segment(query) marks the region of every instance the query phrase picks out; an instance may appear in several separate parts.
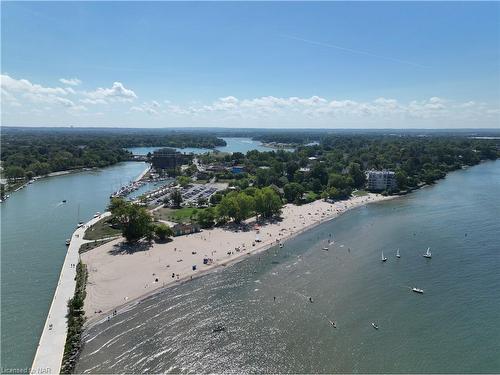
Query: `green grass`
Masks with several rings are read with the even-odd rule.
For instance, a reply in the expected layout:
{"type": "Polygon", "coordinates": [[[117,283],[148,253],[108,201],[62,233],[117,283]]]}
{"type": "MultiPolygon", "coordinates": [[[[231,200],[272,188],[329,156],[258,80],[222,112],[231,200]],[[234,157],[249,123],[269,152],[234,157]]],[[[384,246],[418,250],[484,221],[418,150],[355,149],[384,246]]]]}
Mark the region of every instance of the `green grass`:
{"type": "Polygon", "coordinates": [[[352,193],[353,196],[364,196],[368,195],[368,192],[364,190],[357,190],[352,193]]]}
{"type": "Polygon", "coordinates": [[[103,238],[111,237],[121,235],[121,230],[110,227],[110,217],[103,219],[99,221],[91,227],[87,229],[84,235],[84,239],[89,240],[99,240],[103,238]]]}
{"type": "Polygon", "coordinates": [[[198,209],[189,207],[183,207],[185,208],[176,209],[166,208],[162,208],[154,212],[155,219],[160,220],[172,221],[173,222],[182,223],[191,221],[190,219],[191,215],[198,209]]]}
{"type": "Polygon", "coordinates": [[[108,239],[110,240],[96,240],[93,242],[86,243],[82,244],[79,250],[79,253],[84,253],[102,245],[103,245],[108,242],[112,241],[112,239],[108,239]]]}

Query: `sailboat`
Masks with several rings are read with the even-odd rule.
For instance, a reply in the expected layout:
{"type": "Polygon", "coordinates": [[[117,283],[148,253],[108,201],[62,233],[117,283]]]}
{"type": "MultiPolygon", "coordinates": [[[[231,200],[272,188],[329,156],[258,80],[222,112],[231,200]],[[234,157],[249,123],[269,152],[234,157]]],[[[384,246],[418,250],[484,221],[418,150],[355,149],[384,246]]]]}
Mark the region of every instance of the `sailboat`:
{"type": "Polygon", "coordinates": [[[431,255],[430,247],[429,247],[426,252],[427,253],[423,254],[423,257],[428,258],[432,258],[432,253],[431,255]]]}
{"type": "Polygon", "coordinates": [[[396,257],[399,258],[400,258],[400,252],[398,247],[396,254],[396,257]]]}
{"type": "Polygon", "coordinates": [[[383,262],[387,261],[387,257],[385,257],[383,252],[382,250],[381,261],[383,262]]]}

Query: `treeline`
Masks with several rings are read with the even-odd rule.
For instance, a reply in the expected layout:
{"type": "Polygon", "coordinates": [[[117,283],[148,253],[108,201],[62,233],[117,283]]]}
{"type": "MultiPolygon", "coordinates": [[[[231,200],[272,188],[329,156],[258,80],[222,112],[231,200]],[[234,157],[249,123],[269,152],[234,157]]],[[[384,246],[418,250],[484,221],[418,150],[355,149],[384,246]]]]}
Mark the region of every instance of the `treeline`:
{"type": "Polygon", "coordinates": [[[4,176],[9,179],[31,178],[38,175],[44,175],[52,172],[68,170],[86,167],[105,167],[132,158],[131,154],[123,148],[130,147],[154,146],[183,147],[193,147],[212,148],[226,145],[225,141],[214,136],[191,133],[183,133],[147,130],[142,132],[113,131],[81,129],[66,129],[3,128],[1,142],[1,157],[4,176]]]}
{"type": "Polygon", "coordinates": [[[233,191],[223,195],[219,194],[212,197],[216,198],[210,201],[214,206],[198,210],[194,219],[204,228],[208,228],[218,224],[224,224],[231,220],[238,224],[246,219],[256,215],[260,219],[267,219],[280,214],[283,204],[282,200],[278,192],[270,187],[265,187],[261,189],[253,187],[248,187],[244,190],[239,192],[233,191]]]}
{"type": "Polygon", "coordinates": [[[86,295],[86,285],[88,274],[86,266],[81,261],[77,264],[76,271],[76,283],[74,296],[69,300],[67,305],[68,309],[67,316],[67,333],[63,356],[60,373],[69,374],[73,372],[81,345],[81,336],[85,319],[84,306],[84,302],[86,295]]]}
{"type": "Polygon", "coordinates": [[[221,163],[245,166],[245,172],[230,176],[226,173],[218,174],[219,178],[226,179],[231,178],[231,184],[241,189],[245,189],[249,186],[261,187],[272,185],[282,189],[287,201],[298,203],[315,199],[319,196],[337,198],[349,197],[353,189],[362,189],[365,185],[365,172],[372,169],[381,170],[385,169],[395,171],[399,190],[411,189],[424,184],[430,184],[443,177],[448,172],[466,166],[471,166],[488,159],[494,160],[500,156],[498,140],[473,139],[461,137],[414,137],[367,135],[346,136],[330,135],[323,138],[318,145],[301,146],[293,153],[278,150],[269,152],[250,151],[245,155],[238,153],[224,156],[208,155],[201,156],[204,163],[221,163]]]}

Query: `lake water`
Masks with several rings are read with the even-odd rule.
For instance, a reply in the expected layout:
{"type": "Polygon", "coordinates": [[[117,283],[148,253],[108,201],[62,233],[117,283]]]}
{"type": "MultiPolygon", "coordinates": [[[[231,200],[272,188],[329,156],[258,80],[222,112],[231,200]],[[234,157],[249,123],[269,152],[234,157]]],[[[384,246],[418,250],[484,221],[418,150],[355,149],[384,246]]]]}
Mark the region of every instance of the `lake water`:
{"type": "Polygon", "coordinates": [[[282,250],[275,248],[223,270],[166,290],[87,332],[85,345],[76,372],[119,373],[201,372],[276,373],[368,373],[437,373],[500,373],[500,160],[452,173],[443,181],[405,197],[356,209],[287,242],[282,250]],[[320,250],[331,232],[336,240],[335,248],[327,252],[320,250]],[[429,245],[433,250],[432,260],[421,256],[429,245]],[[422,295],[410,292],[411,286],[425,289],[422,295]],[[218,333],[212,332],[217,325],[225,325],[226,331],[218,333]],[[382,249],[389,260],[383,264],[380,259],[382,249]],[[370,325],[374,320],[380,326],[377,331],[370,325]],[[397,247],[401,252],[401,259],[394,257],[397,247]],[[329,324],[328,319],[336,321],[336,329],[329,324]]]}
{"type": "Polygon", "coordinates": [[[137,177],[146,167],[146,163],[128,162],[100,170],[89,171],[41,179],[21,190],[11,194],[11,197],[0,205],[1,217],[1,314],[2,368],[26,368],[31,366],[42,329],[51,303],[66,251],[65,240],[71,236],[79,220],[87,221],[98,211],[103,212],[108,204],[110,194],[137,177]],[[65,199],[67,203],[61,203],[65,199]]]}
{"type": "MultiPolygon", "coordinates": [[[[261,152],[277,150],[276,149],[264,146],[261,141],[252,140],[251,138],[233,137],[221,138],[226,141],[226,146],[216,147],[215,149],[222,152],[229,152],[227,153],[240,152],[244,154],[252,150],[257,150],[261,152]]],[[[133,148],[126,148],[135,155],[146,155],[162,147],[131,147],[133,148]]],[[[184,153],[201,154],[214,151],[212,149],[198,148],[174,148],[177,150],[184,153]]],[[[293,149],[285,149],[285,151],[293,151],[293,149]]]]}

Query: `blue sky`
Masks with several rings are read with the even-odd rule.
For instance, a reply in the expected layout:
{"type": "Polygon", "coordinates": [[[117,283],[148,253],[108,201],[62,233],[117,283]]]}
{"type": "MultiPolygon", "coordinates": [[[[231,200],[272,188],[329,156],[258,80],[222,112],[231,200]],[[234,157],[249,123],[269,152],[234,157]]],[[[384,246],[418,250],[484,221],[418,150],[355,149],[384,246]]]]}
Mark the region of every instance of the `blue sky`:
{"type": "Polygon", "coordinates": [[[65,2],[47,3],[2,2],[2,124],[38,126],[103,126],[148,127],[186,126],[371,128],[376,127],[500,127],[500,3],[448,2],[424,2],[352,3],[334,2],[182,3],[164,2],[142,3],[111,3],[65,2]]]}

